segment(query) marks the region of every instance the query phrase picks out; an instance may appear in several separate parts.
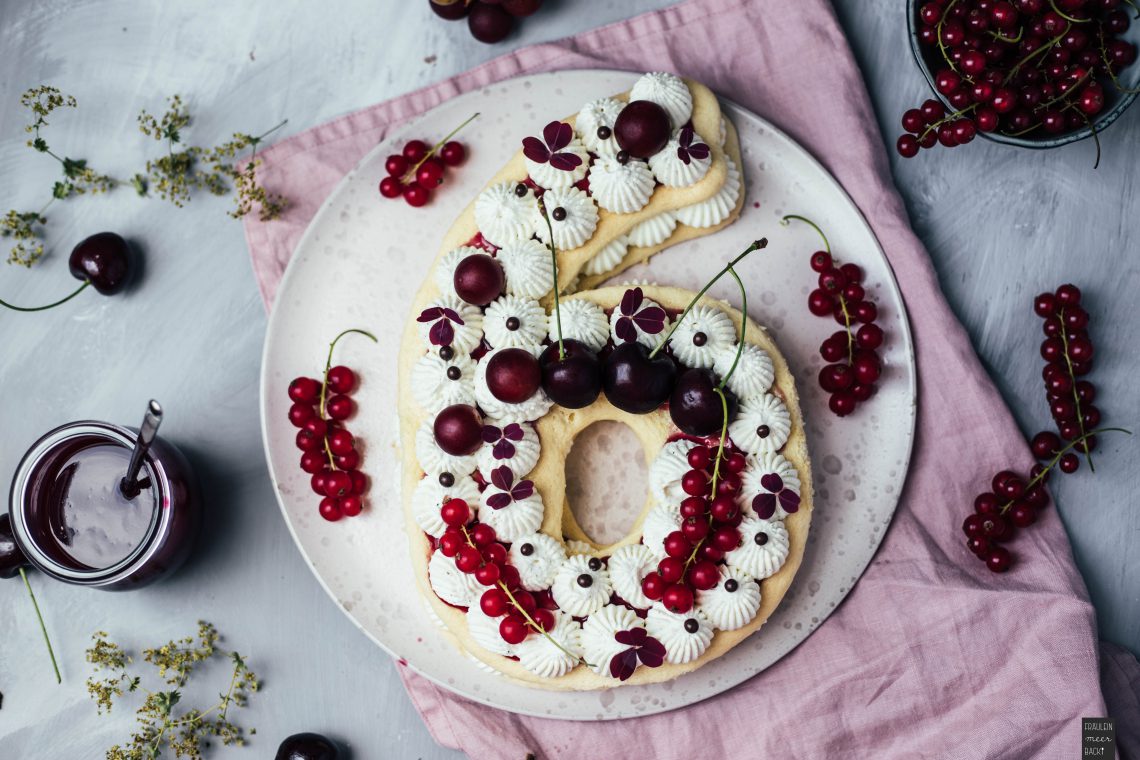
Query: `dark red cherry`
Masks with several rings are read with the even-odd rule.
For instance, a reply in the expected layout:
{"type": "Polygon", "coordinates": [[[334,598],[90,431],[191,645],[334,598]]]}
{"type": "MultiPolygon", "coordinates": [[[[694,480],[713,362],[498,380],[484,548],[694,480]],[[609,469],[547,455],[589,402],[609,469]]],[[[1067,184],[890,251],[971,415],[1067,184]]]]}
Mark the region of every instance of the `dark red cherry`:
{"type": "Polygon", "coordinates": [[[437,415],[433,424],[433,431],[436,442],[445,452],[454,456],[463,456],[472,454],[482,445],[482,420],[477,410],[472,405],[456,404],[444,408],[437,415]]]}
{"type": "Polygon", "coordinates": [[[281,743],[275,756],[275,760],[337,760],[340,756],[339,750],[333,742],[322,735],[314,733],[300,733],[289,736],[281,743]]]}
{"type": "Polygon", "coordinates": [[[476,3],[471,8],[467,19],[470,32],[475,39],[488,44],[500,42],[510,34],[514,26],[514,17],[505,11],[501,6],[484,3],[476,3]]]}
{"type": "Polygon", "coordinates": [[[566,408],[576,409],[586,407],[595,401],[602,389],[602,365],[596,355],[584,344],[576,340],[567,339],[563,341],[564,355],[560,359],[558,342],[553,343],[544,350],[539,361],[542,368],[542,387],[554,402],[566,408]]]}
{"type": "MultiPolygon", "coordinates": [[[[724,409],[720,395],[715,391],[719,379],[708,369],[693,368],[686,371],[679,377],[670,398],[669,405],[670,416],[677,427],[688,435],[707,436],[720,433],[725,422],[724,409]]],[[[728,419],[732,418],[736,412],[737,400],[734,394],[726,388],[723,392],[728,403],[728,419]]]]}
{"type": "Polygon", "coordinates": [[[530,16],[539,10],[542,0],[503,0],[502,7],[513,16],[520,17],[530,16]]]}
{"type": "Polygon", "coordinates": [[[473,254],[462,259],[456,267],[453,277],[453,285],[458,296],[465,302],[479,306],[486,306],[501,294],[505,285],[505,277],[501,266],[492,256],[485,254],[473,254]]]}
{"type": "Polygon", "coordinates": [[[466,0],[429,0],[430,7],[435,14],[440,17],[447,20],[458,20],[468,15],[470,6],[466,0]]]}
{"type": "Polygon", "coordinates": [[[663,353],[651,359],[647,348],[639,343],[633,342],[618,345],[606,359],[603,376],[603,386],[607,399],[618,408],[631,413],[642,414],[655,410],[669,398],[672,393],[676,377],[676,365],[663,353]]]}
{"type": "Polygon", "coordinates": [[[532,397],[539,389],[542,379],[542,371],[538,360],[529,352],[520,348],[507,348],[495,353],[488,361],[486,376],[488,388],[494,397],[507,403],[520,403],[532,397]]]}
{"type": "Polygon", "coordinates": [[[121,291],[128,283],[132,273],[130,248],[122,237],[112,232],[103,232],[90,236],[79,243],[73,250],[69,258],[69,269],[72,275],[80,280],[89,281],[94,288],[103,295],[112,295],[121,291]]]}
{"type": "Polygon", "coordinates": [[[651,101],[640,100],[629,103],[621,110],[614,124],[613,132],[620,148],[634,157],[647,158],[657,153],[664,148],[670,138],[671,128],[668,113],[659,105],[651,101]]]}

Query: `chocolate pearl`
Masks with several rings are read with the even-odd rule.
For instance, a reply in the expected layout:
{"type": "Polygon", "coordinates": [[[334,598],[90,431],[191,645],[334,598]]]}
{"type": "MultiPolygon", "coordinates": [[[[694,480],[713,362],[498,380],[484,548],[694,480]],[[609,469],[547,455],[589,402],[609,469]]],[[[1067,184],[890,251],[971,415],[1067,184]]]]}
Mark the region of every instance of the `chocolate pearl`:
{"type": "Polygon", "coordinates": [[[439,349],[439,355],[444,361],[448,361],[454,357],[454,349],[450,346],[444,346],[439,349]]]}
{"type": "Polygon", "coordinates": [[[691,634],[695,634],[699,630],[700,626],[698,621],[694,618],[688,618],[684,623],[684,627],[687,632],[691,634]]]}
{"type": "Polygon", "coordinates": [[[698,332],[693,335],[692,339],[692,343],[697,347],[704,346],[707,342],[707,335],[702,332],[698,332]]]}
{"type": "Polygon", "coordinates": [[[605,125],[600,125],[597,130],[597,136],[599,140],[607,140],[612,136],[612,132],[611,128],[605,125]]]}
{"type": "Polygon", "coordinates": [[[756,430],[757,436],[762,439],[767,438],[770,434],[770,429],[768,425],[760,425],[756,430]]]}
{"type": "Polygon", "coordinates": [[[589,588],[593,583],[593,577],[587,573],[583,573],[577,577],[576,581],[579,586],[583,588],[589,588]]]}
{"type": "Polygon", "coordinates": [[[555,207],[551,213],[551,217],[556,221],[562,221],[566,219],[567,214],[566,210],[562,207],[555,207]]]}
{"type": "Polygon", "coordinates": [[[453,474],[449,472],[441,472],[438,477],[438,481],[440,485],[446,488],[449,488],[453,486],[455,482],[455,478],[453,474]]]}
{"type": "Polygon", "coordinates": [[[630,159],[630,155],[628,151],[622,150],[617,153],[615,157],[619,164],[624,165],[628,163],[630,159]]]}
{"type": "Polygon", "coordinates": [[[724,582],[724,588],[726,592],[732,593],[737,591],[739,587],[738,582],[734,579],[730,578],[724,582]]]}
{"type": "Polygon", "coordinates": [[[510,331],[517,331],[520,327],[520,320],[516,317],[512,316],[508,317],[505,323],[506,328],[510,331]]]}
{"type": "Polygon", "coordinates": [[[529,556],[533,554],[534,550],[534,546],[529,543],[523,543],[520,547],[520,553],[524,556],[529,556]]]}
{"type": "Polygon", "coordinates": [[[517,197],[525,197],[529,190],[525,184],[520,182],[515,187],[514,191],[517,197]]]}
{"type": "Polygon", "coordinates": [[[757,533],[754,540],[756,544],[762,546],[766,544],[769,539],[768,534],[764,532],[759,532],[761,533],[757,533]]]}
{"type": "Polygon", "coordinates": [[[589,568],[593,571],[597,571],[601,569],[602,563],[600,559],[594,557],[589,560],[588,563],[589,568]]]}
{"type": "Polygon", "coordinates": [[[462,375],[462,371],[456,366],[449,366],[446,372],[447,376],[450,380],[455,381],[460,379],[462,375]]]}

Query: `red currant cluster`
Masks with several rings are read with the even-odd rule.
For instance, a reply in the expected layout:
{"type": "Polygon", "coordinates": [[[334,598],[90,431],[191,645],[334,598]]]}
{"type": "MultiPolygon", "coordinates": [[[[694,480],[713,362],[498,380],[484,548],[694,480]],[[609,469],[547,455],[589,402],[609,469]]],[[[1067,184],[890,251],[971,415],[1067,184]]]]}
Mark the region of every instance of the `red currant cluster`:
{"type": "Polygon", "coordinates": [[[457,20],[467,17],[470,34],[477,40],[489,44],[500,42],[513,31],[516,18],[531,16],[542,6],[542,0],[428,0],[432,9],[440,17],[449,20],[457,20]]]}
{"type": "Polygon", "coordinates": [[[406,142],[399,154],[388,155],[384,165],[388,175],[379,182],[379,193],[386,198],[402,197],[410,206],[421,207],[429,203],[433,190],[444,182],[446,167],[458,167],[466,159],[466,151],[462,143],[450,139],[480,114],[476,113],[451,132],[442,140],[430,147],[422,140],[414,139],[406,142]]]}
{"type": "Polygon", "coordinates": [[[517,568],[509,564],[506,545],[498,542],[494,529],[483,523],[471,525],[472,515],[466,500],[450,499],[441,506],[441,518],[448,527],[438,541],[439,550],[444,556],[454,558],[457,569],[473,576],[478,583],[489,588],[480,596],[480,608],[488,617],[497,618],[505,615],[500,623],[499,632],[504,641],[513,645],[521,642],[532,632],[543,633],[553,628],[555,621],[553,613],[555,606],[548,591],[532,593],[522,588],[517,568]]]}
{"type": "Polygon", "coordinates": [[[830,335],[820,346],[820,354],[827,363],[817,376],[821,388],[830,394],[829,409],[841,418],[852,413],[860,402],[870,399],[875,391],[875,384],[882,374],[882,364],[877,351],[883,342],[884,332],[875,322],[878,316],[877,304],[868,299],[862,283],[864,274],[860,267],[852,263],[837,265],[832,255],[827,237],[815,223],[799,215],[787,215],[782,220],[785,225],[792,219],[803,221],[813,227],[823,240],[826,250],[815,251],[810,258],[810,268],[818,274],[818,287],[808,294],[808,308],[813,315],[821,317],[831,316],[844,328],[830,335]]]}
{"type": "Polygon", "coordinates": [[[1080,305],[1081,293],[1075,285],[1061,285],[1054,293],[1043,293],[1034,300],[1034,311],[1043,318],[1046,337],[1040,351],[1046,362],[1043,373],[1047,396],[1059,432],[1041,431],[1031,441],[1031,451],[1038,461],[1030,471],[1028,480],[1009,470],[1000,471],[992,478],[992,490],[975,497],[975,511],[963,523],[968,548],[995,572],[1005,572],[1012,565],[1012,555],[1001,544],[1013,539],[1017,528],[1027,527],[1037,520],[1037,512],[1049,504],[1045,485],[1054,467],[1065,473],[1074,473],[1079,467],[1078,451],[1084,453],[1092,469],[1091,452],[1097,445],[1097,434],[1107,432],[1128,432],[1117,428],[1097,428],[1101,412],[1091,403],[1095,397],[1095,388],[1089,381],[1076,379],[1090,373],[1093,348],[1087,332],[1088,314],[1080,305]]]}
{"type": "Polygon", "coordinates": [[[302,452],[300,468],[311,475],[311,488],[320,498],[319,514],[328,521],[359,515],[363,508],[363,496],[367,489],[368,479],[359,469],[361,458],[353,436],[342,424],[356,411],[356,403],[349,395],[357,385],[356,374],[346,366],[331,366],[333,348],[345,334],[358,333],[376,340],[371,334],[361,330],[351,329],[342,333],[331,343],[322,382],[306,376],[291,380],[287,393],[293,402],[288,414],[290,422],[299,429],[295,443],[302,452]]]}
{"type": "Polygon", "coordinates": [[[970,142],[978,131],[1015,136],[1045,133],[1056,134],[1091,126],[1093,118],[1105,108],[1107,82],[1126,93],[1116,75],[1137,58],[1137,46],[1119,37],[1129,28],[1129,18],[1123,7],[1126,0],[932,0],[918,7],[918,35],[929,56],[927,63],[934,72],[935,87],[954,110],[949,114],[939,101],[927,100],[921,108],[908,110],[901,119],[905,133],[897,139],[897,151],[907,158],[938,143],[949,148],[970,142]]]}
{"type": "Polygon", "coordinates": [[[742,518],[736,498],[741,488],[741,474],[746,466],[746,457],[741,451],[725,451],[722,439],[712,446],[697,446],[688,452],[688,465],[693,468],[682,475],[681,488],[689,496],[680,503],[681,529],[670,533],[664,540],[665,558],[660,561],[656,572],[649,573],[642,581],[642,591],[650,600],[659,601],[669,610],[676,613],[687,613],[694,605],[695,591],[712,589],[719,581],[719,563],[726,553],[739,547],[741,543],[740,525],[742,518]]]}

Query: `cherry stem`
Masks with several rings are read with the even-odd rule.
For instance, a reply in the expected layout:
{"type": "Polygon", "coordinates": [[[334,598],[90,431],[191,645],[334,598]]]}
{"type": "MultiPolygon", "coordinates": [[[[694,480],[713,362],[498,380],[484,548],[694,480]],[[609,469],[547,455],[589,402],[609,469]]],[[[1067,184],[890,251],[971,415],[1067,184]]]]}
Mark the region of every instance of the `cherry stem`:
{"type": "Polygon", "coordinates": [[[1088,23],[1093,19],[1079,19],[1066,14],[1058,7],[1055,0],[1049,0],[1051,8],[1060,16],[1067,21],[1073,23],[1088,23]]]}
{"type": "Polygon", "coordinates": [[[957,72],[957,69],[954,63],[948,55],[946,49],[942,34],[943,26],[951,10],[957,2],[957,0],[952,0],[947,5],[943,11],[936,26],[936,35],[940,54],[951,70],[957,72]]]}
{"type": "Polygon", "coordinates": [[[650,359],[654,358],[668,342],[672,335],[706,292],[718,281],[720,277],[732,270],[734,265],[738,263],[754,251],[765,248],[768,244],[767,237],[754,241],[751,245],[719,271],[694,297],[675,321],[670,329],[663,338],[649,354],[650,359]]]}
{"type": "MultiPolygon", "coordinates": [[[[845,331],[847,335],[848,353],[848,366],[853,365],[853,357],[855,341],[854,333],[851,328],[852,324],[851,317],[844,297],[840,291],[838,298],[844,317],[845,331]]],[[[783,225],[787,226],[790,220],[795,219],[807,223],[819,234],[823,241],[828,255],[832,254],[829,242],[823,230],[813,221],[800,215],[786,215],[780,220],[783,225]]],[[[955,118],[965,111],[961,111],[933,124],[928,128],[933,128],[947,119],[955,118]]]]}
{"type": "MultiPolygon", "coordinates": [[[[370,338],[374,343],[378,343],[377,338],[371,333],[362,329],[350,328],[339,333],[330,344],[323,377],[318,409],[319,417],[323,422],[326,418],[326,404],[329,372],[331,368],[332,357],[335,347],[341,338],[349,334],[356,333],[370,338]]],[[[324,448],[332,471],[338,470],[326,435],[324,439],[324,448]]]]}
{"type": "MultiPolygon", "coordinates": [[[[1099,48],[1105,68],[1118,91],[1128,94],[1133,94],[1140,93],[1140,88],[1127,88],[1118,79],[1108,56],[1104,38],[1103,29],[1098,31],[1099,44],[1099,48]]],[[[1140,6],[1133,5],[1137,10],[1137,18],[1140,18],[1140,6]]]]}
{"type": "MultiPolygon", "coordinates": [[[[1132,435],[1132,431],[1122,428],[1112,427],[1096,428],[1087,432],[1069,442],[1066,446],[1058,450],[1048,464],[1035,476],[1028,481],[1026,488],[1031,488],[1044,480],[1045,476],[1055,467],[1062,457],[1072,449],[1090,437],[1108,432],[1119,432],[1132,435]]],[[[1000,508],[1002,515],[1010,509],[1016,500],[1010,500],[1000,508]]]]}
{"type": "Polygon", "coordinates": [[[51,661],[55,676],[57,680],[57,684],[62,683],[62,679],[52,644],[37,601],[24,569],[20,567],[19,572],[32,603],[51,661]]]}
{"type": "Polygon", "coordinates": [[[461,130],[481,114],[476,112],[455,128],[443,138],[430,148],[404,175],[401,181],[407,184],[415,180],[417,170],[430,158],[437,153],[440,148],[461,130]]]}
{"type": "Polygon", "coordinates": [[[728,371],[721,380],[717,387],[719,389],[723,389],[736,369],[742,354],[745,344],[745,340],[748,318],[747,313],[747,292],[739,276],[733,267],[729,267],[728,272],[735,280],[739,288],[742,300],[741,313],[741,331],[738,345],[733,362],[728,371]]]}
{"type": "Polygon", "coordinates": [[[80,287],[65,297],[53,303],[47,305],[36,307],[20,307],[0,299],[0,305],[14,311],[26,313],[44,311],[61,305],[69,301],[78,295],[91,284],[90,280],[86,280],[80,287]]]}
{"type": "MultiPolygon", "coordinates": [[[[517,610],[532,629],[542,635],[564,653],[591,668],[594,667],[583,658],[569,651],[546,632],[523,607],[516,599],[513,594],[504,582],[500,580],[495,584],[503,591],[512,607],[517,610]]],[[[468,546],[478,550],[469,533],[466,526],[460,526],[468,546]]]]}
{"type": "Polygon", "coordinates": [[[1016,37],[1006,37],[1003,33],[990,30],[987,32],[997,40],[1011,44],[1015,44],[1020,41],[1023,35],[1024,27],[1019,27],[1016,37]]]}
{"type": "Polygon", "coordinates": [[[793,214],[787,215],[781,218],[781,223],[784,227],[789,225],[789,220],[798,220],[806,223],[814,229],[819,235],[823,241],[826,252],[831,256],[831,248],[828,239],[822,229],[813,221],[803,216],[793,214]]]}
{"type": "Polygon", "coordinates": [[[556,323],[558,348],[560,360],[565,358],[560,310],[557,255],[551,221],[542,197],[535,199],[548,228],[548,242],[547,246],[551,253],[555,319],[556,323]]]}
{"type": "Polygon", "coordinates": [[[1079,113],[1090,130],[1093,138],[1096,149],[1096,156],[1094,162],[1094,170],[1098,168],[1102,153],[1101,146],[1098,133],[1094,123],[1081,111],[1078,109],[1077,113],[1079,113]]]}
{"type": "MultiPolygon", "coordinates": [[[[1086,437],[1080,398],[1076,387],[1077,379],[1069,353],[1069,344],[1068,337],[1064,328],[1064,310],[1063,307],[1057,316],[1062,326],[1060,333],[1067,372],[1072,384],[1072,392],[1075,408],[1075,413],[1082,439],[1086,437]]],[[[1091,455],[1091,450],[1086,447],[1085,454],[1091,472],[1096,472],[1091,455]]]]}
{"type": "Polygon", "coordinates": [[[1012,67],[1006,76],[1003,81],[1003,85],[1008,84],[1019,71],[1022,66],[1034,58],[1045,53],[1061,41],[1068,32],[1068,27],[1062,33],[1043,44],[1025,56],[1012,67]]]}
{"type": "Polygon", "coordinates": [[[946,115],[927,126],[917,139],[922,140],[927,134],[933,130],[937,130],[940,126],[949,122],[955,120],[976,109],[978,104],[976,103],[946,115]]]}

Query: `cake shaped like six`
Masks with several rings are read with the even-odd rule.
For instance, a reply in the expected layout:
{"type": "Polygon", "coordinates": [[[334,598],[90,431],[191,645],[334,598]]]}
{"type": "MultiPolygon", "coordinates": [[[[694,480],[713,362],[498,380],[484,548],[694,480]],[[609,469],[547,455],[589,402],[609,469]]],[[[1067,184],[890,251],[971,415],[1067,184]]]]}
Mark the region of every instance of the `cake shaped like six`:
{"type": "Polygon", "coordinates": [[[405,514],[417,580],[442,633],[478,662],[514,680],[543,688],[584,690],[671,680],[724,654],[762,625],[782,599],[801,561],[810,523],[812,497],[809,462],[795,385],[787,364],[765,331],[730,306],[673,287],[595,287],[598,283],[678,242],[713,233],[739,217],[745,194],[737,134],[707,87],[667,73],[649,73],[627,93],[586,103],[576,115],[522,138],[522,149],[487,185],[450,230],[414,305],[401,345],[399,394],[405,514]],[[612,545],[597,545],[581,530],[567,504],[565,462],[576,435],[601,419],[622,421],[636,431],[650,463],[646,503],[630,534],[612,545]]]}

